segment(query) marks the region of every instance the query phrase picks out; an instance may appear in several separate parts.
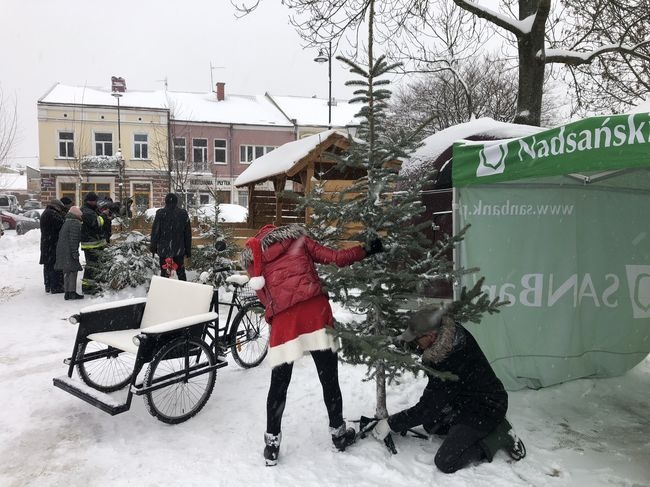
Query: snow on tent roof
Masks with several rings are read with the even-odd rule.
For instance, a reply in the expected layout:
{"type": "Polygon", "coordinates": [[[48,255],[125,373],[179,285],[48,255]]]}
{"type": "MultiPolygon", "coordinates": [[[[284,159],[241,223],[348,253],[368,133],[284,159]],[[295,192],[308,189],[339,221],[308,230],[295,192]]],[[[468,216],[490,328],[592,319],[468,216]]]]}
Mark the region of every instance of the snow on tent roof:
{"type": "MultiPolygon", "coordinates": [[[[283,126],[291,128],[292,124],[264,95],[245,95],[227,94],[224,100],[218,101],[214,93],[197,93],[162,91],[126,91],[120,99],[120,106],[124,108],[132,107],[162,110],[171,109],[171,118],[178,120],[204,122],[283,126]]],[[[58,84],[40,100],[41,103],[74,104],[115,107],[118,103],[109,90],[89,87],[78,87],[58,84]]]]}
{"type": "MultiPolygon", "coordinates": [[[[292,96],[277,96],[269,94],[268,95],[286,115],[289,119],[296,119],[297,124],[301,126],[327,126],[329,114],[327,100],[319,98],[292,96]]],[[[332,115],[331,125],[335,127],[344,127],[352,125],[359,125],[359,120],[355,117],[361,108],[361,104],[351,104],[344,100],[338,100],[332,107],[331,115],[332,115]]]]}
{"type": "Polygon", "coordinates": [[[242,186],[251,183],[264,181],[275,175],[282,174],[287,172],[296,165],[316,147],[333,134],[337,133],[347,138],[348,134],[340,130],[332,129],[291,142],[286,143],[270,152],[254,160],[249,167],[238,176],[235,181],[235,186],[242,186]]]}
{"type": "Polygon", "coordinates": [[[403,163],[401,171],[407,174],[417,170],[424,163],[434,161],[447,149],[452,146],[454,142],[473,136],[481,135],[496,139],[504,139],[520,137],[534,134],[546,130],[539,127],[496,121],[488,117],[484,117],[464,123],[452,126],[433,134],[422,141],[423,145],[413,152],[410,158],[403,163]]]}

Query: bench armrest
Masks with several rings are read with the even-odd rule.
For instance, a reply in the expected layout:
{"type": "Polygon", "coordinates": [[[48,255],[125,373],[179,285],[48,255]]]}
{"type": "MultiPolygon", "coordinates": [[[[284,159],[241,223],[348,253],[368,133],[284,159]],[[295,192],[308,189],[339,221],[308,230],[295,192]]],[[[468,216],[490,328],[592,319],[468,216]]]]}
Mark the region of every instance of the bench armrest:
{"type": "Polygon", "coordinates": [[[144,328],[139,331],[147,335],[152,334],[159,334],[177,330],[204,323],[216,320],[219,315],[215,312],[202,313],[204,314],[193,315],[186,317],[161,323],[144,328]]]}
{"type": "Polygon", "coordinates": [[[81,339],[91,334],[96,333],[129,329],[139,328],[146,302],[146,298],[133,298],[129,299],[89,306],[82,309],[78,316],[79,328],[78,335],[81,339]]]}

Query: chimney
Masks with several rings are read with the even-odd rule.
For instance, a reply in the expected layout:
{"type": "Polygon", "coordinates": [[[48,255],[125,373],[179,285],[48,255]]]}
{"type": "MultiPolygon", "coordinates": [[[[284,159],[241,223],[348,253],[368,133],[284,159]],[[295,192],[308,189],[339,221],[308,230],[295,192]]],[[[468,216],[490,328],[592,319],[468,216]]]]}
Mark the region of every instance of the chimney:
{"type": "Polygon", "coordinates": [[[217,82],[216,85],[216,90],[217,100],[222,102],[225,98],[225,83],[223,82],[217,82]]]}
{"type": "Polygon", "coordinates": [[[126,84],[124,78],[120,77],[112,76],[111,79],[111,91],[114,92],[119,92],[123,93],[126,92],[126,84]]]}

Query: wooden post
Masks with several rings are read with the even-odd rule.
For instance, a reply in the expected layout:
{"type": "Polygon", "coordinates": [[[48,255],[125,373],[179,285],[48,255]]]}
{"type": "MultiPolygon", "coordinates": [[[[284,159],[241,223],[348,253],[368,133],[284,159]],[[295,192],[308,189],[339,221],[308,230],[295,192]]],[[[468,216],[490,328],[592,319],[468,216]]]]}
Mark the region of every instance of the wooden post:
{"type": "Polygon", "coordinates": [[[247,187],[248,189],[248,212],[247,223],[250,229],[254,226],[254,218],[253,211],[254,213],[253,202],[253,196],[255,185],[250,183],[247,187]]]}
{"type": "MultiPolygon", "coordinates": [[[[313,160],[308,163],[303,183],[303,190],[305,197],[312,191],[313,187],[312,181],[314,174],[314,169],[315,163],[313,160]]],[[[311,217],[312,212],[312,208],[305,208],[305,224],[308,224],[311,217]]]]}
{"type": "Polygon", "coordinates": [[[276,213],[275,220],[274,224],[278,226],[283,224],[282,214],[283,204],[283,200],[282,193],[284,189],[286,181],[286,176],[282,175],[277,177],[273,180],[275,194],[276,200],[276,213]]]}

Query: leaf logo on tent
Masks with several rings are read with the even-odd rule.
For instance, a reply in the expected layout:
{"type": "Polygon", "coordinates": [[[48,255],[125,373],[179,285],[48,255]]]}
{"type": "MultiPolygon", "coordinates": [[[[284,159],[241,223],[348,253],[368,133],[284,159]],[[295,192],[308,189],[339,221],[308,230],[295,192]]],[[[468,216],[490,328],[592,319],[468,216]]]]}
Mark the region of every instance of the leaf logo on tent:
{"type": "Polygon", "coordinates": [[[504,173],[505,168],[505,161],[508,151],[507,144],[495,144],[497,145],[486,146],[479,151],[480,162],[476,174],[477,177],[487,176],[504,173]]]}
{"type": "Polygon", "coordinates": [[[627,265],[626,270],[634,318],[650,318],[650,265],[627,265]]]}

